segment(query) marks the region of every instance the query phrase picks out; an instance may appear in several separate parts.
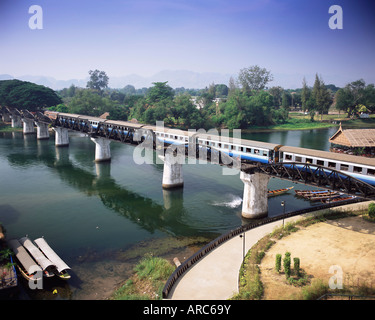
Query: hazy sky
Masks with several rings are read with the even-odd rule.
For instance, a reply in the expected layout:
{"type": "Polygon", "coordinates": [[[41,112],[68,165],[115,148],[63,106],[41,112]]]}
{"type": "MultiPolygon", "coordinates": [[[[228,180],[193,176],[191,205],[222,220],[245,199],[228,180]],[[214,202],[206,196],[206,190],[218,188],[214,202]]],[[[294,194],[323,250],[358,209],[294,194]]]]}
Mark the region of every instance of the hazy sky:
{"type": "Polygon", "coordinates": [[[236,74],[242,68],[257,64],[270,70],[275,78],[273,84],[283,85],[285,79],[293,79],[300,87],[304,75],[311,86],[315,73],[320,74],[325,82],[343,86],[348,82],[362,78],[368,83],[375,83],[375,5],[365,1],[317,0],[313,1],[299,0],[159,0],[0,0],[0,74],[9,74],[14,76],[31,75],[49,76],[63,80],[75,78],[82,79],[88,76],[88,71],[92,69],[103,70],[111,77],[135,74],[150,76],[162,70],[189,70],[197,72],[214,72],[236,74]],[[328,23],[331,16],[328,12],[330,5],[341,5],[343,12],[343,29],[330,30],[328,23]],[[40,5],[43,11],[43,29],[29,29],[29,19],[34,15],[29,13],[30,5],[40,5]]]}

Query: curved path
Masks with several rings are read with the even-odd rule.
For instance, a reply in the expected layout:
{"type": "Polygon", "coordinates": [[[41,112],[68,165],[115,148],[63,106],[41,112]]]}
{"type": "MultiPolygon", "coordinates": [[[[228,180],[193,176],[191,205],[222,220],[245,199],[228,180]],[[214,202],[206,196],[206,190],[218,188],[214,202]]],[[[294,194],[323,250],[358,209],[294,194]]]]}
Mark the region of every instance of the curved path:
{"type": "MultiPolygon", "coordinates": [[[[179,278],[169,294],[167,299],[178,300],[225,300],[231,298],[234,294],[238,293],[238,281],[239,271],[243,258],[243,238],[237,236],[228,240],[213,250],[195,264],[179,278]]],[[[277,227],[282,225],[283,221],[279,220],[247,231],[245,233],[245,253],[260,239],[271,232],[277,227]]],[[[363,202],[330,209],[333,210],[358,210],[367,209],[370,202],[363,202]]],[[[284,223],[299,220],[305,216],[319,213],[318,211],[306,214],[292,217],[284,220],[284,223]]]]}

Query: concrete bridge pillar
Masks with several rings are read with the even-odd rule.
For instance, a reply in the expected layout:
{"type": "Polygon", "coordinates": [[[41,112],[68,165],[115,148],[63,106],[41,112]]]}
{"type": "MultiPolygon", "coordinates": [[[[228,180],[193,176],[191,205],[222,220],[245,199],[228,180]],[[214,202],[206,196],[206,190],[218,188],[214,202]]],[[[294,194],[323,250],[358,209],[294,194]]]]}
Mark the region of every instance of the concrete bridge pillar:
{"type": "Polygon", "coordinates": [[[242,208],[242,216],[245,218],[258,218],[262,217],[267,216],[268,212],[268,194],[267,196],[268,188],[268,183],[270,179],[270,176],[263,174],[258,173],[248,174],[241,171],[240,177],[244,184],[244,190],[242,208]]]}
{"type": "Polygon", "coordinates": [[[164,162],[164,164],[162,186],[164,189],[168,189],[179,188],[183,187],[183,176],[182,165],[185,161],[184,155],[179,155],[175,156],[170,153],[166,153],[164,157],[160,157],[164,162]]]}
{"type": "Polygon", "coordinates": [[[3,110],[2,118],[3,122],[10,122],[11,120],[10,114],[9,113],[5,113],[3,110]]]}
{"type": "Polygon", "coordinates": [[[34,132],[34,121],[30,119],[24,118],[23,120],[22,118],[23,126],[23,133],[26,134],[33,134],[34,132]]]}
{"type": "Polygon", "coordinates": [[[35,122],[35,123],[37,127],[37,138],[38,140],[49,139],[49,137],[48,124],[43,122],[35,122]]]}
{"type": "Polygon", "coordinates": [[[96,137],[98,138],[91,138],[92,141],[95,142],[96,146],[95,153],[95,161],[98,162],[109,161],[111,160],[110,143],[111,141],[107,139],[100,137],[96,137]]]}
{"type": "Polygon", "coordinates": [[[56,127],[51,128],[55,131],[55,146],[58,147],[68,146],[69,144],[69,138],[68,129],[66,128],[56,127]]]}
{"type": "Polygon", "coordinates": [[[18,127],[22,127],[21,117],[16,115],[11,115],[11,127],[14,128],[18,127]]]}

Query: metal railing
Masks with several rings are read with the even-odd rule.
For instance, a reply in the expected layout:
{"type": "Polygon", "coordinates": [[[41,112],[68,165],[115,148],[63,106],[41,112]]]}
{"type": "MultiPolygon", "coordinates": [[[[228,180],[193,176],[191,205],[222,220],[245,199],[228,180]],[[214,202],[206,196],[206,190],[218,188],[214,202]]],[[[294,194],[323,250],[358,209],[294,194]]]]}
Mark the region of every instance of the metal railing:
{"type": "Polygon", "coordinates": [[[270,223],[306,213],[327,209],[334,207],[352,203],[356,203],[366,201],[366,199],[359,198],[356,198],[338,203],[333,203],[317,206],[307,208],[291,212],[281,215],[273,217],[263,219],[260,221],[253,223],[251,223],[241,226],[222,235],[210,242],[182,263],[172,274],[168,279],[162,291],[163,299],[166,299],[176,283],[177,283],[178,279],[182,277],[185,272],[189,270],[192,266],[200,260],[207,254],[228,240],[243,233],[247,231],[270,223]]]}

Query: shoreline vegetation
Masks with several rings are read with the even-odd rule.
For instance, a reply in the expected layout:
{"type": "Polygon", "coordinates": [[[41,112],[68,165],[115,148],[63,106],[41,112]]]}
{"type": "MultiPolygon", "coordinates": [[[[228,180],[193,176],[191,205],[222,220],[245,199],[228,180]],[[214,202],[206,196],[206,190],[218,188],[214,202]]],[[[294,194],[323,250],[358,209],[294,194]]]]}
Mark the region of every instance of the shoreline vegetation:
{"type": "MultiPolygon", "coordinates": [[[[266,131],[306,130],[319,129],[323,129],[333,127],[339,127],[340,122],[347,128],[375,128],[375,115],[373,115],[368,119],[350,119],[346,118],[344,114],[333,114],[323,115],[322,120],[309,121],[309,116],[302,113],[290,113],[290,117],[285,123],[281,124],[272,125],[266,126],[252,126],[243,130],[243,132],[266,131]]],[[[0,122],[0,132],[22,132],[23,128],[12,128],[9,123],[0,122]]]]}

